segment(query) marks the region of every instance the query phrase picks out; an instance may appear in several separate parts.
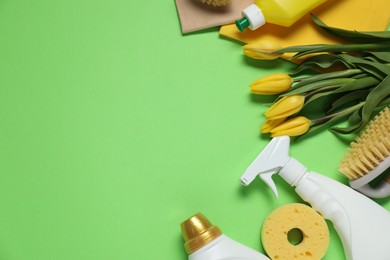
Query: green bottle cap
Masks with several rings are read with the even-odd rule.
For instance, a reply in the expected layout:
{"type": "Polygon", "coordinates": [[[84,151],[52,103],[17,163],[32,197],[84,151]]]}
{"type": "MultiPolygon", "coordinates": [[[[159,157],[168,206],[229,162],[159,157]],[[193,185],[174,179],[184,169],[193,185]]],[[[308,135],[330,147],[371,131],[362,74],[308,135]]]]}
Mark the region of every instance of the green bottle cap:
{"type": "Polygon", "coordinates": [[[250,24],[249,20],[244,15],[244,17],[240,19],[235,21],[236,26],[242,33],[250,24]]]}

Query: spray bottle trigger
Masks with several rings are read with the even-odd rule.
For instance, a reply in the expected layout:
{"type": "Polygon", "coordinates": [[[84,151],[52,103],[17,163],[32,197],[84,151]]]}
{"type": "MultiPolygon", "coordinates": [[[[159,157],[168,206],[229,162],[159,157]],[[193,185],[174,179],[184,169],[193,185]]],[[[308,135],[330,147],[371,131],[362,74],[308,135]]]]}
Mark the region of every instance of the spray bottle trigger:
{"type": "Polygon", "coordinates": [[[272,175],[276,173],[285,166],[288,161],[290,160],[289,153],[290,140],[288,136],[281,136],[273,138],[270,142],[250,165],[241,177],[241,183],[246,186],[250,184],[254,180],[257,175],[271,188],[275,196],[278,197],[278,193],[275,184],[272,179],[272,175]]]}
{"type": "Polygon", "coordinates": [[[271,188],[276,198],[278,198],[278,192],[275,184],[272,178],[272,175],[276,173],[275,171],[271,171],[269,172],[265,172],[261,174],[259,174],[259,176],[265,183],[269,188],[271,188]]]}

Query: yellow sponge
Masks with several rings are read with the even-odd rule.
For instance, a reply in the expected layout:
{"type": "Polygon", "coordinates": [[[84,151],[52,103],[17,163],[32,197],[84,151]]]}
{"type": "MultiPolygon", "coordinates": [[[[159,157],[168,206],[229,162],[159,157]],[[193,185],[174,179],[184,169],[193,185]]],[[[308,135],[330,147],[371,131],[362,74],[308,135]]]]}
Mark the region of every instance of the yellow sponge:
{"type": "Polygon", "coordinates": [[[273,211],[267,218],[263,224],[261,234],[263,246],[269,257],[273,260],[289,260],[293,259],[298,260],[319,260],[324,256],[328,248],[329,242],[329,231],[326,222],[322,216],[312,208],[306,205],[298,203],[293,203],[282,206],[273,211]],[[302,233],[302,240],[295,244],[289,241],[289,233],[293,230],[295,230],[302,233]]]}

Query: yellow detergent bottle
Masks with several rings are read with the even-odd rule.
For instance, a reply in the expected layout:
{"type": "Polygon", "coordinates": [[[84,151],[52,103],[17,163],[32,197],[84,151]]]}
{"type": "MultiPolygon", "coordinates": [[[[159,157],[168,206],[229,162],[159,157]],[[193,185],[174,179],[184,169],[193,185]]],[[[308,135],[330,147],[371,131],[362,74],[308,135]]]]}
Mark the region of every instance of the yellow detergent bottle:
{"type": "Polygon", "coordinates": [[[244,31],[248,27],[252,30],[254,30],[266,23],[270,23],[288,27],[290,26],[306,14],[316,7],[320,5],[327,0],[257,0],[256,3],[249,6],[245,8],[242,12],[243,18],[236,21],[236,26],[240,31],[244,31]]]}

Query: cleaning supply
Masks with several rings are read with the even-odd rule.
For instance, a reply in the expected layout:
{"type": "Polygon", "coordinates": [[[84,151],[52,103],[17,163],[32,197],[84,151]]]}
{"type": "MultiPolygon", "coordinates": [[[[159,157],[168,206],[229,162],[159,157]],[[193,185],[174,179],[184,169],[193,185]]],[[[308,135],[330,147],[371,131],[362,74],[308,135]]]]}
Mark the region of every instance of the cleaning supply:
{"type": "Polygon", "coordinates": [[[370,183],[387,170],[390,166],[390,108],[386,107],[370,122],[365,130],[361,133],[360,137],[356,138],[356,142],[351,143],[351,148],[349,148],[345,156],[342,160],[339,166],[339,171],[349,178],[351,187],[372,198],[383,198],[390,195],[390,174],[373,188],[370,183]]]}
{"type": "Polygon", "coordinates": [[[289,150],[290,140],[288,136],[274,137],[249,167],[241,177],[241,181],[244,185],[248,185],[254,180],[257,175],[272,189],[276,197],[278,196],[276,186],[272,179],[273,174],[278,173],[289,184],[296,187],[295,190],[300,197],[306,201],[326,219],[328,219],[332,222],[342,241],[347,260],[365,260],[369,259],[382,260],[386,260],[390,259],[390,247],[388,244],[390,237],[390,213],[378,204],[367,197],[349,187],[330,178],[314,172],[308,172],[304,165],[289,156],[289,150]]]}
{"type": "Polygon", "coordinates": [[[255,2],[255,0],[231,0],[231,2],[228,6],[220,7],[216,7],[209,4],[205,4],[198,2],[203,0],[175,0],[181,26],[182,33],[184,34],[223,25],[234,23],[235,20],[241,18],[241,10],[247,6],[255,2]]]}
{"type": "Polygon", "coordinates": [[[232,259],[241,260],[269,260],[269,258],[256,251],[237,242],[224,235],[218,227],[214,225],[202,214],[198,213],[181,223],[182,234],[185,241],[185,248],[189,256],[189,260],[234,260],[232,259]]]}
{"type": "MultiPolygon", "coordinates": [[[[268,23],[256,30],[247,30],[240,32],[234,23],[222,26],[219,33],[223,37],[234,40],[235,42],[248,43],[268,42],[269,47],[276,46],[270,50],[267,46],[267,51],[274,51],[288,46],[292,46],[312,44],[323,44],[346,43],[339,38],[330,37],[315,25],[312,21],[311,15],[308,13],[296,23],[290,27],[284,27],[268,23]]],[[[351,30],[362,31],[383,31],[387,29],[389,24],[389,15],[388,0],[343,0],[341,1],[335,1],[327,3],[316,8],[313,13],[319,16],[320,19],[330,26],[351,30]]],[[[287,53],[282,55],[282,58],[288,59],[296,53],[287,53]]],[[[299,63],[299,60],[294,59],[293,62],[299,63]]]]}
{"type": "Polygon", "coordinates": [[[236,26],[240,31],[244,31],[248,26],[252,31],[260,27],[266,23],[270,23],[287,27],[291,26],[293,24],[311,10],[325,2],[327,0],[257,0],[255,4],[250,5],[244,9],[242,11],[243,18],[236,21],[236,26]]]}
{"type": "Polygon", "coordinates": [[[216,6],[217,7],[221,7],[229,5],[231,2],[231,0],[199,0],[199,1],[208,5],[216,6]]]}
{"type": "Polygon", "coordinates": [[[267,217],[262,226],[261,236],[263,246],[268,255],[273,259],[315,260],[322,259],[328,249],[330,236],[328,227],[323,217],[311,207],[301,203],[292,203],[281,206],[276,209],[267,217]]]}

